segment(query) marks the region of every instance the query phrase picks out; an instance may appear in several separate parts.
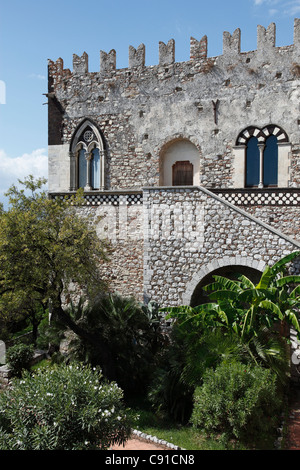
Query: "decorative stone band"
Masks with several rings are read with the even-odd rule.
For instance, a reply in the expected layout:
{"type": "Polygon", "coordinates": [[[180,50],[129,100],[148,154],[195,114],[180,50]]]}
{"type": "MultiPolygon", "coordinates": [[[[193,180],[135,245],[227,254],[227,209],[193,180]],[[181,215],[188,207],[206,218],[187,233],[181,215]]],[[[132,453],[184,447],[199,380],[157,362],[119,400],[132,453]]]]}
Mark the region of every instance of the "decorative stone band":
{"type": "MultiPolygon", "coordinates": [[[[271,206],[300,206],[300,190],[296,188],[287,188],[281,189],[277,188],[267,189],[268,188],[258,189],[210,189],[210,191],[228,202],[238,206],[254,206],[258,205],[271,206]]],[[[92,192],[86,192],[84,196],[87,206],[108,205],[114,205],[143,204],[143,195],[142,191],[126,192],[113,191],[105,192],[94,191],[92,192]]],[[[74,193],[50,193],[50,197],[59,197],[64,198],[72,195],[74,193]]]]}
{"type": "MultiPolygon", "coordinates": [[[[131,205],[135,204],[142,205],[143,203],[143,197],[142,192],[125,192],[127,193],[112,192],[102,193],[97,191],[93,192],[84,192],[84,198],[87,206],[111,205],[115,206],[124,205],[131,205]]],[[[52,198],[56,198],[58,197],[62,198],[71,197],[73,193],[51,193],[48,195],[52,198]]]]}
{"type": "Polygon", "coordinates": [[[282,189],[278,188],[266,189],[267,188],[259,189],[251,189],[210,189],[211,192],[231,203],[238,206],[255,206],[259,205],[268,206],[300,206],[300,190],[295,188],[290,188],[282,189]]]}

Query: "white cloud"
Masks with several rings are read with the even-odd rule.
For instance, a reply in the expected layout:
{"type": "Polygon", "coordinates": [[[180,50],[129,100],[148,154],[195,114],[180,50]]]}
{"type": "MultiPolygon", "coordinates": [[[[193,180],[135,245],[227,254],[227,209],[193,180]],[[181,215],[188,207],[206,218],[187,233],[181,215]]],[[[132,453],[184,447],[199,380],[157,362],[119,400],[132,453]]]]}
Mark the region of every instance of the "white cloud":
{"type": "Polygon", "coordinates": [[[293,16],[299,14],[300,10],[300,1],[296,1],[292,2],[286,2],[285,7],[284,13],[289,14],[287,15],[293,16]]]}
{"type": "Polygon", "coordinates": [[[279,13],[279,10],[275,9],[271,9],[270,8],[269,13],[271,16],[278,14],[276,13],[279,13]]]}
{"type": "Polygon", "coordinates": [[[9,157],[5,151],[0,149],[0,203],[5,201],[4,195],[12,184],[18,184],[18,179],[23,180],[26,176],[32,175],[36,178],[41,177],[47,178],[48,174],[48,158],[45,149],[38,149],[29,154],[26,153],[21,156],[13,158],[9,157]]]}
{"type": "Polygon", "coordinates": [[[255,6],[261,6],[263,7],[268,5],[274,7],[276,4],[277,8],[273,8],[269,9],[268,12],[269,14],[273,15],[277,13],[280,13],[288,16],[292,16],[297,15],[300,11],[300,0],[253,0],[255,6]]]}
{"type": "Polygon", "coordinates": [[[37,74],[33,73],[34,74],[30,74],[29,77],[30,78],[42,80],[46,80],[46,76],[41,74],[37,74]]]}

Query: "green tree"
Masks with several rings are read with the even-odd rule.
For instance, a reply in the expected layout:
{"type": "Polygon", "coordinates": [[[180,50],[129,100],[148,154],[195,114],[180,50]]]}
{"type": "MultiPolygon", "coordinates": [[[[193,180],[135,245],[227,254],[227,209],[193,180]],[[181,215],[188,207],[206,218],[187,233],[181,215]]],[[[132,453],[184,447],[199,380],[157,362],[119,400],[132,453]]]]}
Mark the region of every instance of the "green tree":
{"type": "Polygon", "coordinates": [[[87,287],[89,295],[93,296],[97,290],[106,288],[101,279],[101,267],[106,259],[109,248],[106,242],[99,239],[94,228],[84,216],[79,216],[75,208],[83,204],[83,198],[81,192],[69,199],[59,198],[49,198],[47,192],[43,189],[46,179],[40,179],[36,180],[30,176],[21,182],[21,189],[15,186],[11,187],[8,192],[9,200],[9,209],[0,212],[0,314],[2,318],[15,312],[24,312],[28,314],[38,311],[46,312],[50,300],[52,311],[52,315],[71,328],[76,330],[77,334],[86,335],[85,331],[77,325],[63,308],[62,299],[71,282],[81,287],[87,287]]]}

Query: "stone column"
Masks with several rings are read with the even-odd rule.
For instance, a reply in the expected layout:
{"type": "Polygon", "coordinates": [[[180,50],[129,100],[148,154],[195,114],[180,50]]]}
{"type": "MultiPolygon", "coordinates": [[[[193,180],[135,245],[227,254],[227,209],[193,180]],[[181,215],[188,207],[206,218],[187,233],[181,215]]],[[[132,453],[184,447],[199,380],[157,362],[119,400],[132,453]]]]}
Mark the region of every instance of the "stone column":
{"type": "Polygon", "coordinates": [[[92,190],[91,182],[90,180],[91,172],[90,168],[91,160],[91,155],[88,151],[87,153],[86,151],[85,156],[87,164],[87,169],[86,184],[84,188],[85,191],[88,191],[92,190]]]}
{"type": "Polygon", "coordinates": [[[258,187],[261,188],[263,188],[264,184],[263,186],[263,153],[265,145],[263,144],[258,144],[258,146],[260,154],[260,164],[259,179],[259,183],[258,187]]]}
{"type": "Polygon", "coordinates": [[[74,191],[77,189],[77,185],[76,180],[77,182],[76,173],[76,158],[73,152],[69,152],[70,162],[70,191],[74,191]]]}
{"type": "Polygon", "coordinates": [[[100,190],[104,190],[105,186],[105,151],[103,150],[99,150],[100,158],[100,190]]]}

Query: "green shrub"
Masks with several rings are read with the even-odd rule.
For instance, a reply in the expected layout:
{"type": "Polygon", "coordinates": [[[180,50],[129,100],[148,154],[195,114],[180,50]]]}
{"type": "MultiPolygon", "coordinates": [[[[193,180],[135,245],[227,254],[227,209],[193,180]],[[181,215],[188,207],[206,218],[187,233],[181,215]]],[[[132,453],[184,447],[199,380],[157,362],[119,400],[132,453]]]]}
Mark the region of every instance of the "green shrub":
{"type": "Polygon", "coordinates": [[[35,375],[30,375],[28,371],[23,374],[22,379],[14,379],[12,387],[0,394],[0,450],[80,450],[99,449],[104,450],[114,443],[123,443],[129,437],[131,428],[131,421],[122,401],[123,393],[116,383],[104,382],[101,372],[79,365],[68,366],[64,365],[54,365],[48,369],[42,369],[35,375]]]}
{"type": "Polygon", "coordinates": [[[241,442],[252,442],[259,439],[263,441],[274,428],[281,402],[278,392],[275,374],[271,371],[258,366],[249,366],[238,362],[232,363],[221,363],[215,370],[211,369],[207,370],[203,378],[203,385],[196,388],[194,396],[194,407],[191,419],[193,425],[202,429],[209,435],[221,435],[224,440],[237,439],[241,442]]]}
{"type": "Polygon", "coordinates": [[[29,370],[32,359],[33,359],[34,351],[33,346],[21,343],[19,343],[7,349],[6,357],[7,363],[10,369],[12,376],[19,377],[21,376],[24,370],[29,370]]]}
{"type": "Polygon", "coordinates": [[[143,393],[148,385],[150,376],[155,367],[155,353],[161,348],[162,337],[159,326],[158,308],[143,307],[132,297],[124,297],[117,293],[109,293],[102,296],[94,302],[85,304],[82,298],[77,307],[70,303],[69,314],[86,334],[85,338],[78,336],[69,344],[68,351],[69,359],[87,363],[93,366],[100,366],[106,378],[117,382],[124,391],[126,398],[143,393]]]}

